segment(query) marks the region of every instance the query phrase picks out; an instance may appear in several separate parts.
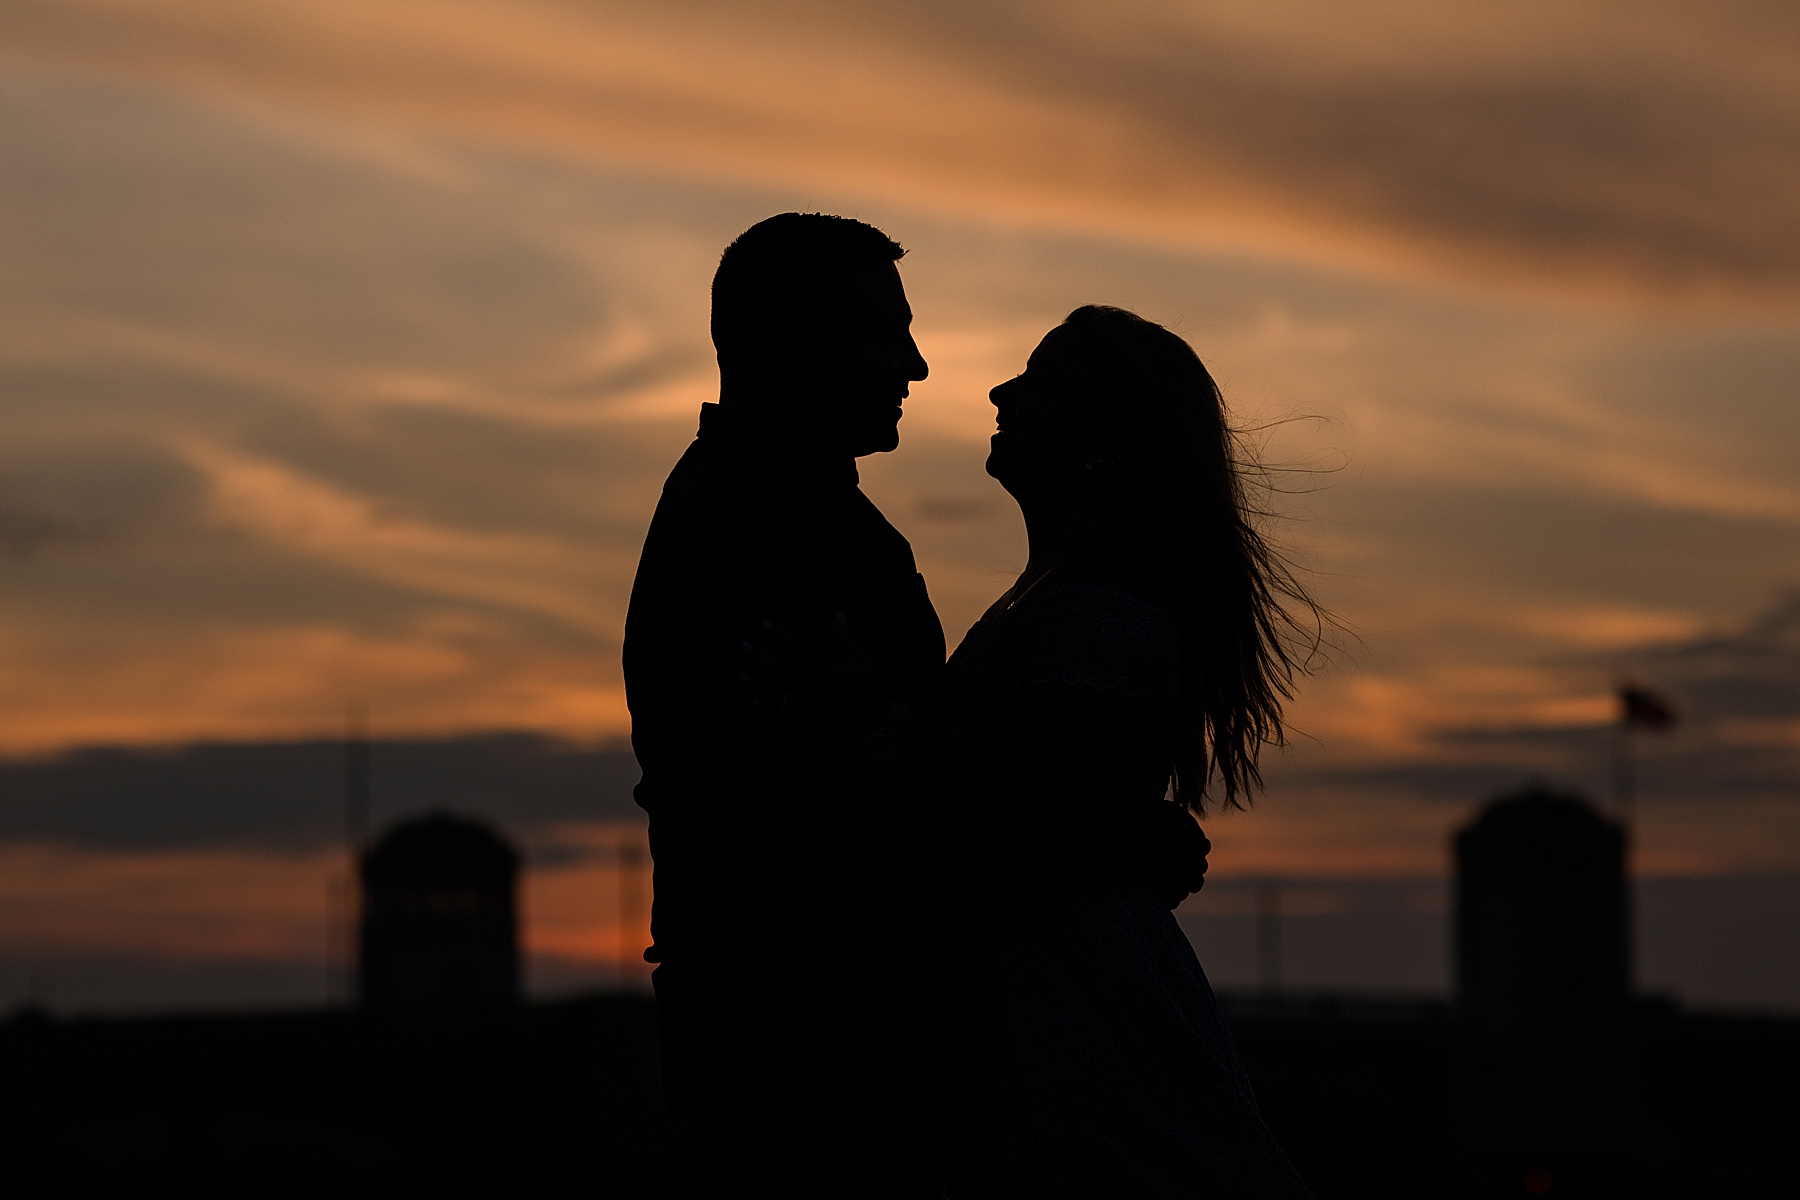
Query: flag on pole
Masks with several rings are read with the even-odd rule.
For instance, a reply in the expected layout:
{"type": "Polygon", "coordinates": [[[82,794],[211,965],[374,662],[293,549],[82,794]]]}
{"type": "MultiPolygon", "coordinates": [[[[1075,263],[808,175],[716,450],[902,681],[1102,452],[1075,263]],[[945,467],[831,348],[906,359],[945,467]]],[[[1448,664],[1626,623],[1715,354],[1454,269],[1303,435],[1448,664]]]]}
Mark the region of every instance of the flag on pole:
{"type": "Polygon", "coordinates": [[[1626,729],[1637,729],[1661,732],[1669,730],[1677,723],[1678,715],[1676,705],[1670,697],[1639,685],[1627,683],[1620,686],[1617,693],[1620,703],[1620,725],[1626,729]]]}

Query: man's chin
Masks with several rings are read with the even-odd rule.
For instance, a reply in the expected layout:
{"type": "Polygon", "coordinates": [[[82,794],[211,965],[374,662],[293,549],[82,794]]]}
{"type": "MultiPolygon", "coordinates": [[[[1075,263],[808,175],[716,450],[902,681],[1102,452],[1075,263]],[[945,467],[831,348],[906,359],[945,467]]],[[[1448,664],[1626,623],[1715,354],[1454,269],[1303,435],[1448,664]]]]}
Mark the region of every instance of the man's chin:
{"type": "Polygon", "coordinates": [[[859,458],[875,454],[892,452],[897,449],[900,441],[897,431],[879,441],[869,441],[854,451],[854,456],[859,458]]]}
{"type": "Polygon", "coordinates": [[[898,408],[893,423],[868,430],[856,440],[855,457],[861,457],[872,454],[891,452],[898,447],[900,439],[898,429],[898,408]]]}

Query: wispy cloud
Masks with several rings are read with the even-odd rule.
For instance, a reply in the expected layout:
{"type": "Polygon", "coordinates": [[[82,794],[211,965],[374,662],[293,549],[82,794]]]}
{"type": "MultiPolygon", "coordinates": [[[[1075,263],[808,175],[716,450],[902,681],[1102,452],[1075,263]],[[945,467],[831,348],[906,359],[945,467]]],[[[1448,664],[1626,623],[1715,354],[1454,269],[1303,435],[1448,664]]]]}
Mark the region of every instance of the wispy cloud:
{"type": "Polygon", "coordinates": [[[67,548],[91,547],[104,544],[108,539],[104,531],[22,505],[11,499],[4,485],[0,483],[0,559],[27,561],[45,553],[67,548]]]}
{"type": "MultiPolygon", "coordinates": [[[[9,422],[0,462],[13,512],[118,534],[112,543],[0,559],[0,750],[39,753],[90,743],[296,738],[330,733],[348,698],[368,699],[386,732],[533,729],[593,740],[627,728],[615,650],[636,552],[663,476],[686,442],[712,382],[705,335],[706,283],[721,245],[753,220],[783,208],[845,208],[887,225],[914,250],[903,264],[934,373],[909,403],[900,453],[863,460],[864,486],[912,539],[953,640],[1005,586],[1024,558],[1016,508],[982,472],[991,385],[1016,371],[1038,336],[1079,302],[1131,305],[1190,336],[1246,421],[1315,412],[1331,419],[1281,427],[1273,455],[1347,463],[1316,492],[1280,498],[1301,519],[1280,529],[1364,638],[1352,665],[1309,684],[1294,721],[1305,734],[1266,809],[1220,825],[1239,862],[1418,872],[1441,860],[1445,800],[1575,765],[1605,712],[1610,675],[1647,636],[1679,637],[1742,616],[1799,554],[1791,389],[1800,343],[1781,317],[1681,318],[1397,283],[1314,263],[1286,232],[1282,256],[1193,252],[1143,238],[1137,199],[1085,221],[1131,238],[1028,230],[1014,209],[900,180],[884,205],[854,200],[871,176],[765,141],[754,104],[733,137],[784,180],[815,169],[833,188],[724,186],[731,171],[670,134],[686,178],[580,164],[586,125],[555,126],[554,154],[520,151],[525,134],[414,112],[457,136],[419,136],[374,92],[332,99],[305,31],[417,17],[402,0],[378,9],[283,6],[301,32],[243,52],[295,54],[287,84],[200,69],[246,26],[211,4],[108,7],[119,23],[90,33],[127,61],[176,43],[112,44],[121,31],[175,20],[206,52],[176,73],[214,83],[183,96],[132,75],[1,71],[0,372],[9,422]],[[1347,771],[1438,770],[1429,787],[1347,771]]],[[[448,29],[499,28],[512,20],[609,21],[627,8],[542,9],[449,3],[448,29]]],[[[1270,53],[1284,36],[1223,8],[1192,11],[1270,53]]],[[[1318,78],[1399,68],[1381,46],[1347,37],[1346,61],[1318,78]]],[[[905,64],[939,23],[971,19],[944,9],[879,43],[905,64]]],[[[1725,852],[1712,831],[1708,861],[1764,862],[1778,835],[1725,852]]],[[[1522,27],[1482,62],[1497,71],[1543,39],[1522,27]]],[[[640,14],[646,38],[698,18],[640,14]]],[[[909,121],[904,77],[883,120],[909,121]]],[[[1777,736],[1745,712],[1731,737],[1777,736]]],[[[990,137],[974,106],[956,137],[990,137]]],[[[1025,88],[1007,80],[1006,50],[985,87],[1025,88]]],[[[476,74],[471,109],[498,113],[476,74]]],[[[834,16],[818,37],[862,37],[834,16]]],[[[379,38],[351,58],[387,63],[379,38]]],[[[1126,53],[1102,30],[1096,56],[1126,53]]],[[[500,54],[538,54],[537,34],[500,54]]],[[[1018,15],[993,9],[996,39],[1018,15]]],[[[941,70],[965,70],[952,42],[941,70]]]]}
{"type": "Polygon", "coordinates": [[[449,803],[507,823],[535,855],[526,908],[536,961],[595,980],[618,948],[609,845],[629,834],[631,759],[526,736],[612,747],[629,726],[616,652],[636,554],[660,485],[715,385],[706,334],[707,282],[724,242],[770,211],[823,208],[877,220],[914,250],[903,265],[932,374],[909,401],[901,452],[861,463],[865,489],[911,538],[953,642],[1023,563],[1017,511],[981,469],[993,413],[984,396],[1071,307],[1095,301],[1129,305],[1191,337],[1246,423],[1319,415],[1270,432],[1273,458],[1344,466],[1281,498],[1281,536],[1362,636],[1348,663],[1307,684],[1262,805],[1208,822],[1220,875],[1419,880],[1444,874],[1447,833],[1480,801],[1533,775],[1603,795],[1612,682],[1629,671],[1677,693],[1687,719],[1669,739],[1643,739],[1638,865],[1665,874],[1794,869],[1800,862],[1800,678],[1793,603],[1744,619],[1800,562],[1799,436],[1800,26],[1791,4],[1531,0],[1483,7],[1418,0],[1124,0],[1120,3],[909,0],[0,0],[0,755],[0,959],[122,955],[180,963],[323,964],[343,703],[374,710],[378,805],[449,803]]]}
{"type": "Polygon", "coordinates": [[[849,5],[803,0],[757,4],[612,2],[577,6],[555,0],[392,0],[384,4],[8,0],[0,24],[14,57],[170,81],[200,92],[295,98],[353,112],[621,162],[767,185],[846,188],[920,204],[1387,267],[1634,295],[1794,305],[1800,294],[1800,170],[1787,150],[1800,135],[1800,22],[1779,2],[1715,6],[1534,2],[1476,9],[1391,0],[1353,10],[1314,0],[1258,6],[1140,0],[1104,9],[1007,1],[849,5]]]}
{"type": "Polygon", "coordinates": [[[491,605],[546,617],[611,644],[623,623],[623,613],[602,607],[598,593],[606,580],[617,576],[624,564],[607,561],[606,547],[574,544],[532,533],[481,533],[445,527],[382,509],[379,503],[303,474],[283,464],[200,442],[185,445],[186,458],[205,474],[211,490],[211,516],[216,522],[352,571],[438,597],[491,605]]]}
{"type": "MultiPolygon", "coordinates": [[[[1794,870],[1800,858],[1800,597],[1788,596],[1733,628],[1657,638],[1625,648],[1562,657],[1539,668],[1545,678],[1610,684],[1629,673],[1673,694],[1683,714],[1673,734],[1637,738],[1641,826],[1638,864],[1652,873],[1701,874],[1728,869],[1794,870]]],[[[1535,777],[1584,792],[1603,804],[1611,802],[1609,768],[1616,703],[1608,690],[1596,690],[1560,711],[1546,704],[1536,713],[1498,707],[1488,712],[1405,724],[1413,739],[1382,754],[1370,736],[1355,738],[1360,754],[1334,763],[1328,753],[1277,767],[1270,776],[1287,801],[1272,826],[1309,845],[1322,811],[1352,811],[1369,820],[1384,812],[1404,828],[1408,810],[1419,829],[1442,829],[1446,818],[1535,777]]],[[[1414,699],[1452,690],[1426,687],[1414,699]]],[[[1526,695],[1546,691],[1543,678],[1526,695]]]]}

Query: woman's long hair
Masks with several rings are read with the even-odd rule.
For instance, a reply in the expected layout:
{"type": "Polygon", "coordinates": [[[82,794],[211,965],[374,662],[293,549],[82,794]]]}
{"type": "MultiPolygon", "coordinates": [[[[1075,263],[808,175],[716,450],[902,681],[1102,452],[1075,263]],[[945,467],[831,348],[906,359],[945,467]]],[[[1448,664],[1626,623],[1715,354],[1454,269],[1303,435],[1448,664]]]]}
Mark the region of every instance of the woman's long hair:
{"type": "Polygon", "coordinates": [[[1077,384],[1086,398],[1093,432],[1115,450],[1095,477],[1114,527],[1145,537],[1173,594],[1182,650],[1179,731],[1172,781],[1175,801],[1199,814],[1216,777],[1225,807],[1244,808],[1262,784],[1257,760],[1263,744],[1284,744],[1283,701],[1292,699],[1294,680],[1321,647],[1330,619],[1256,526],[1268,511],[1251,505],[1246,477],[1260,470],[1229,422],[1219,388],[1193,349],[1178,334],[1123,309],[1090,305],[1074,310],[1065,322],[1092,357],[1077,384]]]}

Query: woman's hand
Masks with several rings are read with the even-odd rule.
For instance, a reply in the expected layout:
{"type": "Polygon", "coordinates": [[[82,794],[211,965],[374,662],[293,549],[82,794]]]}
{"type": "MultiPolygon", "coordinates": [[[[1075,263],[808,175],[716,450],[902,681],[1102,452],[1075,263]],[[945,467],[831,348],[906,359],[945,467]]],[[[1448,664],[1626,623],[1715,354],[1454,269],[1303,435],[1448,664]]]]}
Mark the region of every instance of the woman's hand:
{"type": "Polygon", "coordinates": [[[816,654],[784,630],[768,621],[762,622],[763,638],[742,643],[748,667],[741,677],[757,705],[788,724],[839,737],[864,737],[876,730],[890,710],[890,701],[871,660],[850,630],[844,613],[838,613],[832,624],[839,655],[834,661],[816,654]]]}

